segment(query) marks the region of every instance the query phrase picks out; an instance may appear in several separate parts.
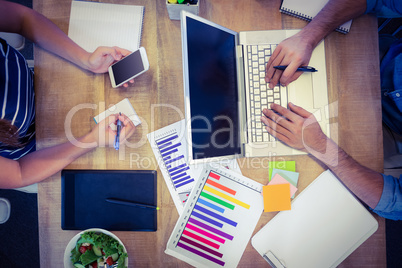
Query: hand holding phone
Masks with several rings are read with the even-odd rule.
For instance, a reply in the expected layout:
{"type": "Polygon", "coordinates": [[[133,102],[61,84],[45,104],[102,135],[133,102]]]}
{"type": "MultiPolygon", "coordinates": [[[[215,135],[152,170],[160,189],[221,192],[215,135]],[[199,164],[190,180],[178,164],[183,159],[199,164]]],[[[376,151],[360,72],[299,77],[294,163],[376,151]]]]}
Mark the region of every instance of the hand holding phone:
{"type": "Polygon", "coordinates": [[[119,61],[111,65],[108,70],[111,81],[113,88],[116,88],[120,86],[141,74],[145,72],[149,69],[149,63],[146,52],[144,47],[140,47],[139,49],[133,52],[125,57],[119,61]]]}

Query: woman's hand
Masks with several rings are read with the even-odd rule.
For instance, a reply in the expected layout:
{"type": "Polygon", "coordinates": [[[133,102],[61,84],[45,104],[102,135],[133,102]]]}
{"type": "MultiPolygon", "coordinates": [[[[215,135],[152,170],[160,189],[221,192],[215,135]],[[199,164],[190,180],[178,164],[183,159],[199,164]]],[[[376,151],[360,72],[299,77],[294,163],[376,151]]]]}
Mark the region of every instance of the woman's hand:
{"type": "Polygon", "coordinates": [[[113,124],[117,125],[117,121],[118,119],[122,122],[122,126],[120,134],[120,145],[123,145],[129,137],[131,137],[135,131],[136,128],[132,122],[128,117],[123,114],[119,115],[120,114],[114,114],[109,116],[97,124],[96,126],[89,134],[91,138],[90,140],[96,142],[98,147],[113,147],[115,138],[117,131],[112,129],[111,126],[113,124]]]}
{"type": "MultiPolygon", "coordinates": [[[[104,73],[108,72],[109,66],[116,62],[120,60],[131,53],[129,50],[124,49],[114,46],[116,47],[99,47],[92,53],[90,53],[88,58],[84,64],[87,68],[89,70],[95,73],[104,73]]],[[[124,83],[123,87],[128,87],[128,83],[124,83]]],[[[134,78],[128,82],[130,83],[134,83],[134,78]]]]}

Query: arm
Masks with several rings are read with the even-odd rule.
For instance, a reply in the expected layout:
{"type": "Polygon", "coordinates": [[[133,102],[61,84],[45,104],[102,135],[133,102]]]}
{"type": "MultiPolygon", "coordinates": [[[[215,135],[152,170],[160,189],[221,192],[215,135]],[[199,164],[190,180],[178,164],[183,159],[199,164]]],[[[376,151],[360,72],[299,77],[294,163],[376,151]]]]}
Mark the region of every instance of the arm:
{"type": "Polygon", "coordinates": [[[346,22],[363,14],[366,10],[366,0],[330,0],[318,14],[297,34],[285,40],[279,44],[273,53],[267,64],[265,81],[269,83],[269,87],[272,88],[279,83],[287,86],[291,82],[297,79],[301,74],[301,72],[296,72],[297,67],[308,65],[313,51],[320,41],[324,38],[336,28],[346,22]],[[288,65],[285,71],[276,70],[272,67],[279,65],[288,65]]]}
{"type": "MultiPolygon", "coordinates": [[[[88,134],[78,139],[82,143],[86,144],[85,148],[78,147],[69,142],[37,151],[31,153],[17,160],[12,160],[0,157],[0,168],[2,171],[0,174],[0,188],[18,188],[38,182],[56,173],[82,155],[98,147],[113,146],[115,133],[109,126],[112,122],[116,123],[118,115],[111,115],[101,122],[88,134]]],[[[129,118],[122,115],[118,117],[123,123],[124,126],[121,131],[120,141],[123,145],[127,139],[134,133],[135,127],[129,118]]]]}
{"type": "Polygon", "coordinates": [[[84,69],[97,73],[103,73],[107,72],[107,68],[115,61],[119,60],[124,56],[128,55],[130,51],[116,47],[99,47],[92,54],[86,51],[70,39],[66,34],[47,18],[35,11],[31,9],[21,5],[5,1],[0,1],[0,31],[17,33],[30,40],[44,49],[61,57],[75,64],[84,69]]]}
{"type": "Polygon", "coordinates": [[[266,125],[266,130],[272,135],[276,137],[288,145],[292,147],[309,153],[325,164],[354,194],[370,207],[375,209],[382,195],[384,183],[383,176],[379,173],[361,165],[351,157],[334,142],[323,133],[318,123],[313,115],[302,108],[289,103],[290,110],[284,108],[278,105],[272,104],[271,107],[272,110],[264,109],[261,121],[266,125]],[[277,115],[272,111],[275,111],[283,116],[277,115]]]}

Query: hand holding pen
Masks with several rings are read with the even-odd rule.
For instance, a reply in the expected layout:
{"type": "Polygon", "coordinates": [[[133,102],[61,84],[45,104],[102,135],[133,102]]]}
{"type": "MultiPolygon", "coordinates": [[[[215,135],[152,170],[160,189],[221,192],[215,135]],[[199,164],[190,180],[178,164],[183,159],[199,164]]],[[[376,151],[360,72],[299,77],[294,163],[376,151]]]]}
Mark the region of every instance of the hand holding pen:
{"type": "Polygon", "coordinates": [[[269,83],[270,89],[279,83],[286,86],[300,77],[304,73],[299,69],[309,64],[313,50],[317,44],[311,42],[310,36],[306,36],[303,30],[286,39],[279,43],[269,59],[266,68],[265,82],[269,83]],[[273,66],[286,66],[285,70],[279,70],[273,66]]]}
{"type": "Polygon", "coordinates": [[[117,131],[113,132],[115,134],[114,139],[114,143],[113,143],[115,150],[119,150],[121,144],[129,137],[134,133],[135,129],[135,127],[133,123],[128,117],[123,114],[119,113],[114,115],[115,117],[116,130],[117,131]]]}

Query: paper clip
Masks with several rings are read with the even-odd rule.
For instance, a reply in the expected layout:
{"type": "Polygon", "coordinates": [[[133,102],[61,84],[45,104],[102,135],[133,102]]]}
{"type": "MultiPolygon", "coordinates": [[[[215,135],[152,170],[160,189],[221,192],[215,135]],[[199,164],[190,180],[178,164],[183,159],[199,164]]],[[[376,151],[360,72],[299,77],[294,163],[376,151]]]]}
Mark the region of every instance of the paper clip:
{"type": "Polygon", "coordinates": [[[263,258],[274,268],[286,268],[286,267],[283,262],[282,262],[270,251],[269,251],[263,255],[263,258]]]}

